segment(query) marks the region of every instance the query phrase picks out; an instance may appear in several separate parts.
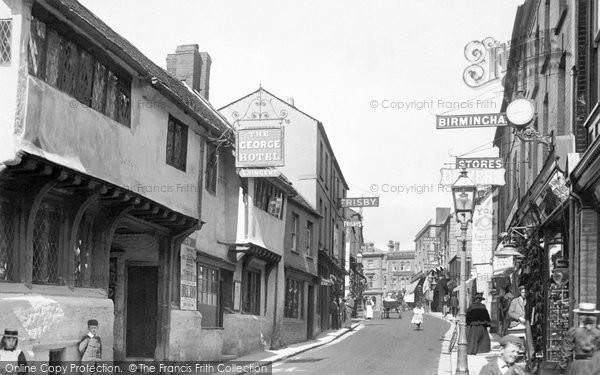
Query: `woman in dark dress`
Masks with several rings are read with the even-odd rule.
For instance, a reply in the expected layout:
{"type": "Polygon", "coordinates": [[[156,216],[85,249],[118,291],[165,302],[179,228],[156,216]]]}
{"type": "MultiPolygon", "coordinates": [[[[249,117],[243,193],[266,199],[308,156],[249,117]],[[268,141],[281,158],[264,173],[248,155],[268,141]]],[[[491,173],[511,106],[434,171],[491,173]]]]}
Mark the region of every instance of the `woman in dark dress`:
{"type": "Polygon", "coordinates": [[[491,326],[491,319],[486,307],[481,301],[484,300],[482,294],[476,294],[475,300],[468,309],[466,313],[467,335],[467,353],[470,355],[489,352],[491,351],[491,343],[487,328],[491,326]]]}

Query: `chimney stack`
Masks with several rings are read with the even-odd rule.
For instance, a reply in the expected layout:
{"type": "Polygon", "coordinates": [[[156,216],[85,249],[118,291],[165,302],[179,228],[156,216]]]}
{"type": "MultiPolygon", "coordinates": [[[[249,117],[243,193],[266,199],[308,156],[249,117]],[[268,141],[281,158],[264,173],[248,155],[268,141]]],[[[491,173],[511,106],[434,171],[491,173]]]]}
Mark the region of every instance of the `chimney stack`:
{"type": "Polygon", "coordinates": [[[393,240],[389,240],[388,245],[388,250],[389,252],[393,252],[394,250],[394,244],[393,240]]]}
{"type": "Polygon", "coordinates": [[[394,244],[394,249],[396,252],[400,251],[400,242],[398,241],[397,240],[394,244]]]}
{"type": "Polygon", "coordinates": [[[208,53],[204,52],[199,52],[199,46],[196,44],[190,44],[186,45],[179,45],[176,49],[175,53],[167,55],[167,72],[179,80],[184,81],[191,88],[196,91],[206,99],[209,100],[209,86],[211,59],[208,53]]]}

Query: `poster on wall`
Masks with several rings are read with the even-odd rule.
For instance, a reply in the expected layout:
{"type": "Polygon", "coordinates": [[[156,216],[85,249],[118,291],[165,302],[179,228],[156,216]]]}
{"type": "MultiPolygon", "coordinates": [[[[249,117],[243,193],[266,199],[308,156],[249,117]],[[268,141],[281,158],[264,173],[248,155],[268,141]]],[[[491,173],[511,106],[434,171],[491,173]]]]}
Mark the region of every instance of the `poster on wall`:
{"type": "Polygon", "coordinates": [[[197,278],[196,255],[196,248],[188,245],[185,242],[181,247],[180,261],[181,267],[180,296],[180,310],[197,310],[197,278]]]}
{"type": "Polygon", "coordinates": [[[492,258],[493,234],[493,208],[492,195],[490,194],[479,204],[475,208],[473,216],[472,233],[472,261],[473,265],[482,264],[491,264],[492,258]]]}

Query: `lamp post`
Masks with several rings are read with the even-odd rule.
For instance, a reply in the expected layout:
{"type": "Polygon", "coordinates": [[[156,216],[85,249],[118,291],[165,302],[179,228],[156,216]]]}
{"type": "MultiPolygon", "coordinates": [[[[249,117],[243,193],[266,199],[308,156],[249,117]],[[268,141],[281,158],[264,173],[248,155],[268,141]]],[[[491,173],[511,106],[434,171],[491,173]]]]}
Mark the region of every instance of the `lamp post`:
{"type": "Polygon", "coordinates": [[[457,363],[456,375],[469,375],[467,353],[466,322],[466,251],[468,222],[472,220],[475,204],[476,185],[468,178],[466,170],[463,170],[457,180],[452,187],[453,198],[457,222],[461,224],[462,237],[462,248],[460,260],[460,265],[459,314],[458,358],[457,363]]]}

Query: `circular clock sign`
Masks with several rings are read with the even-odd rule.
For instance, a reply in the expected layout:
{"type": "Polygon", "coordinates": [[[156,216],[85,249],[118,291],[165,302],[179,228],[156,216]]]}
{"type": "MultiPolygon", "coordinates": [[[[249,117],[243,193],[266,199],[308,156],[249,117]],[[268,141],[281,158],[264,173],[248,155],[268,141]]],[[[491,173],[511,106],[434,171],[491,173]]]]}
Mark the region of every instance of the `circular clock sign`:
{"type": "Polygon", "coordinates": [[[528,123],[533,119],[535,110],[534,105],[530,100],[523,98],[512,100],[512,102],[508,106],[506,110],[506,115],[508,119],[512,124],[517,125],[524,125],[528,123]]]}

